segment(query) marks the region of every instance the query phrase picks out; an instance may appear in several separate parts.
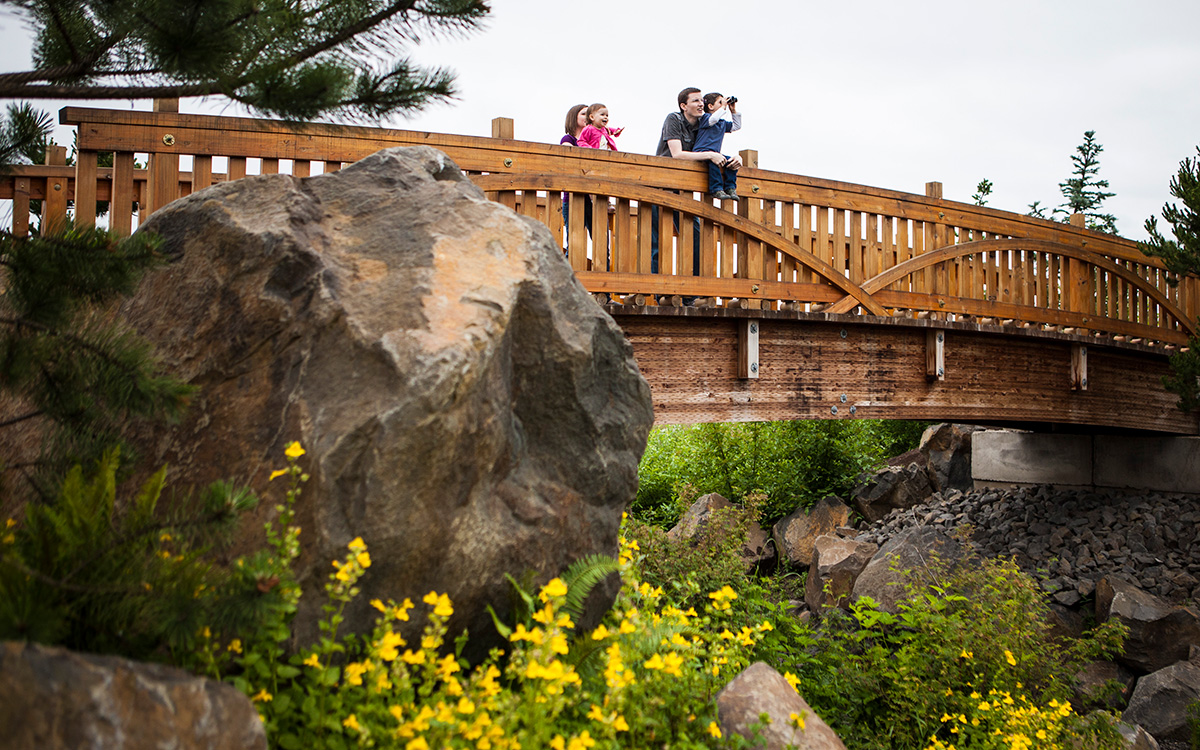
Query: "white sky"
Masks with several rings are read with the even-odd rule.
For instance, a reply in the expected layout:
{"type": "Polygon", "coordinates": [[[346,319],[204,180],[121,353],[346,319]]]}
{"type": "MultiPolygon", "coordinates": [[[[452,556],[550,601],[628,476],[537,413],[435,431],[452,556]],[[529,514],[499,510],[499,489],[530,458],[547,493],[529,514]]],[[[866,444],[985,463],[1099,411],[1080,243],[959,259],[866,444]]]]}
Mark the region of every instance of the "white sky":
{"type": "MultiPolygon", "coordinates": [[[[947,0],[814,2],[782,0],[551,2],[547,0],[495,0],[485,30],[463,38],[426,41],[412,51],[415,61],[457,70],[460,100],[388,125],[415,130],[488,136],[492,117],[512,117],[518,139],[557,143],[568,107],[598,100],[610,106],[610,124],[627,128],[618,142],[623,151],[653,153],[665,114],[675,109],[675,94],[686,85],[738,95],[745,128],[725,138],[725,152],[756,148],[763,168],[919,193],[927,181],[942,181],[946,198],[969,202],[978,180],[989,178],[995,185],[989,206],[1023,213],[1034,199],[1054,207],[1062,200],[1057,184],[1070,175],[1070,157],[1086,129],[1094,129],[1103,148],[1100,175],[1117,195],[1106,203],[1124,236],[1144,239],[1143,222],[1169,199],[1168,184],[1182,158],[1195,155],[1200,139],[1200,3],[1195,0],[1017,0],[989,4],[947,0]]],[[[29,30],[7,10],[0,12],[0,71],[27,68],[29,30]]],[[[216,101],[187,101],[184,112],[238,112],[216,101]]]]}

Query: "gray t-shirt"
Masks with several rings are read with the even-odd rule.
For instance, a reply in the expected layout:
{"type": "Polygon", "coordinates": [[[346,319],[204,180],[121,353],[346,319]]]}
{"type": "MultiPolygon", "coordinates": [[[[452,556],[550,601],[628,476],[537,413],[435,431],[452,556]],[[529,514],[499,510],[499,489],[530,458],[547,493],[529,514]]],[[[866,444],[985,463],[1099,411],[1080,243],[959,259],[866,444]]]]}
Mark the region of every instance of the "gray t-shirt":
{"type": "Polygon", "coordinates": [[[656,156],[671,157],[671,153],[667,141],[672,140],[681,140],[682,151],[691,151],[698,129],[698,122],[694,125],[688,123],[682,112],[674,112],[667,115],[663,125],[662,134],[656,150],[656,156]]]}

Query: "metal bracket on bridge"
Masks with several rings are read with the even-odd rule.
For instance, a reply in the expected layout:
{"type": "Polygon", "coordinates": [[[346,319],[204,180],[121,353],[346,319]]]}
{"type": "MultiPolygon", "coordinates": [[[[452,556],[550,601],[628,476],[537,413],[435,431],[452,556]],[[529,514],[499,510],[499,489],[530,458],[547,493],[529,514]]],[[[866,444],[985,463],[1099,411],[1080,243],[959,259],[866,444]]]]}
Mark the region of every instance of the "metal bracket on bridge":
{"type": "Polygon", "coordinates": [[[945,341],[945,330],[928,329],[926,335],[926,376],[928,380],[945,381],[944,351],[945,341]]]}
{"type": "Polygon", "coordinates": [[[1088,390],[1087,353],[1087,346],[1077,343],[1072,345],[1071,354],[1070,374],[1072,390],[1083,391],[1088,390]]]}
{"type": "Polygon", "coordinates": [[[739,321],[738,354],[738,378],[743,379],[758,379],[760,367],[759,358],[759,341],[760,321],[753,319],[739,321]]]}

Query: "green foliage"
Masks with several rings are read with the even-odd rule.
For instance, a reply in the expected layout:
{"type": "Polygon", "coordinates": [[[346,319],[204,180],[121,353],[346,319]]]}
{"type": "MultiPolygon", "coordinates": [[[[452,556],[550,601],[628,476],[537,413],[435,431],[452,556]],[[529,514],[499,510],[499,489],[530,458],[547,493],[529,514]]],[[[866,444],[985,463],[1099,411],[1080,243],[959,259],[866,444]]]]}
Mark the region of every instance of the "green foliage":
{"type": "Polygon", "coordinates": [[[180,504],[195,510],[164,511],[157,505],[165,484],[165,467],[150,478],[133,498],[117,499],[118,452],[112,449],[101,458],[92,477],[85,477],[80,467],[71,468],[52,502],[30,502],[22,519],[8,519],[0,545],[0,639],[36,641],[94,653],[117,653],[134,658],[163,658],[163,648],[186,654],[192,649],[200,622],[226,621],[240,627],[250,618],[238,599],[244,592],[203,558],[203,552],[229,530],[239,514],[256,504],[254,496],[222,484],[213,485],[196,502],[180,504]]]}
{"type": "Polygon", "coordinates": [[[1085,226],[1089,229],[1117,235],[1116,219],[1114,215],[1100,212],[1104,201],[1116,193],[1106,192],[1110,182],[1098,178],[1099,166],[1099,156],[1104,147],[1095,140],[1095,130],[1084,132],[1084,141],[1076,148],[1071,160],[1073,165],[1072,176],[1058,184],[1064,201],[1047,215],[1047,208],[1039,200],[1029,204],[1029,215],[1037,218],[1052,219],[1065,223],[1069,222],[1071,215],[1077,213],[1085,215],[1085,226]]]}
{"type": "Polygon", "coordinates": [[[54,127],[54,121],[47,112],[34,109],[32,105],[26,102],[8,104],[5,116],[0,121],[0,165],[21,164],[39,164],[43,162],[48,139],[54,127]]]}
{"type": "Polygon", "coordinates": [[[976,191],[972,196],[973,203],[978,206],[986,206],[988,196],[992,193],[993,187],[993,183],[989,180],[985,178],[977,184],[976,191]]]}
{"type": "Polygon", "coordinates": [[[1185,412],[1190,412],[1200,408],[1200,337],[1191,336],[1189,340],[1188,349],[1171,355],[1169,362],[1171,374],[1163,377],[1162,381],[1165,388],[1178,396],[1177,408],[1185,412]]]}
{"type": "Polygon", "coordinates": [[[988,560],[952,568],[935,561],[922,577],[910,576],[906,598],[895,615],[882,611],[868,598],[859,599],[846,614],[835,611],[801,641],[793,663],[804,697],[850,747],[872,748],[981,747],[1054,747],[1056,738],[1094,731],[1112,739],[1102,727],[1086,728],[1069,707],[1070,679],[1085,662],[1120,649],[1122,626],[1110,621],[1081,640],[1056,640],[1049,635],[1044,596],[1034,581],[1011,561],[988,560]],[[1024,734],[1024,745],[1014,745],[1010,737],[1024,734]],[[1000,737],[987,733],[1003,726],[1000,737]],[[1045,739],[1036,736],[1038,730],[1048,733],[1045,739]],[[1023,731],[1018,720],[1030,722],[1023,731]]]}
{"type": "Polygon", "coordinates": [[[60,236],[17,237],[0,232],[0,265],[6,269],[6,292],[0,299],[0,390],[18,398],[25,409],[0,425],[9,428],[31,418],[49,421],[40,474],[29,476],[38,485],[48,474],[59,475],[69,464],[95,461],[108,445],[119,444],[133,421],[177,419],[193,389],[162,373],[147,343],[97,310],[133,289],[144,271],[162,262],[156,238],[141,234],[119,241],[100,229],[72,229],[60,236]]]}
{"type": "Polygon", "coordinates": [[[761,507],[761,522],[771,523],[830,494],[847,495],[863,472],[881,467],[888,457],[916,448],[926,424],[917,422],[855,420],[816,420],[667,426],[652,431],[639,468],[639,489],[630,512],[639,519],[669,529],[683,512],[674,497],[684,485],[690,485],[698,495],[715,491],[738,503],[750,492],[762,492],[768,497],[761,507]]]}
{"type": "MultiPolygon", "coordinates": [[[[1168,269],[1175,274],[1200,274],[1200,147],[1196,147],[1198,159],[1186,158],[1180,163],[1178,172],[1170,181],[1170,194],[1184,203],[1182,208],[1173,203],[1165,203],[1162,212],[1165,222],[1170,225],[1174,239],[1167,239],[1158,230],[1157,218],[1152,216],[1145,221],[1145,229],[1150,238],[1148,242],[1139,242],[1139,249],[1146,255],[1162,258],[1168,269]]],[[[1178,284],[1178,278],[1168,277],[1169,284],[1178,284]]]]}
{"type": "Polygon", "coordinates": [[[1073,166],[1072,176],[1058,185],[1065,201],[1053,212],[1066,222],[1072,214],[1084,214],[1087,228],[1116,235],[1115,216],[1100,212],[1103,202],[1116,193],[1106,192],[1110,182],[1098,178],[1099,166],[1099,156],[1104,147],[1095,141],[1095,130],[1085,131],[1083,143],[1076,147],[1076,152],[1071,158],[1073,166]]]}
{"type": "Polygon", "coordinates": [[[444,69],[424,69],[403,57],[409,46],[430,35],[462,33],[478,27],[490,9],[482,0],[319,0],[299,4],[284,0],[132,0],[117,3],[99,0],[64,3],[57,0],[15,0],[36,32],[32,70],[0,74],[0,96],[11,98],[90,99],[129,99],[223,96],[266,114],[307,120],[326,113],[343,116],[377,118],[395,112],[410,111],[453,96],[453,75],[444,69]]]}
{"type": "Polygon", "coordinates": [[[1200,700],[1187,705],[1187,722],[1190,734],[1190,745],[1192,750],[1200,750],[1200,700]]]}

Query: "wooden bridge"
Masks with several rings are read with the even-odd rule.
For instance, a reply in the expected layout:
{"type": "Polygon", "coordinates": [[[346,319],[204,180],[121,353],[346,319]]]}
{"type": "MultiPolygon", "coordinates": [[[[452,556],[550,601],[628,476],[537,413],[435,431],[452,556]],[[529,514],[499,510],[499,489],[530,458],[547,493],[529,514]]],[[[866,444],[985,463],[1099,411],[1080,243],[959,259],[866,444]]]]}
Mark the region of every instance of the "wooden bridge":
{"type": "Polygon", "coordinates": [[[130,208],[107,212],[110,229],[124,235],[157,207],[216,182],[283,170],[299,177],[331,171],[387,146],[429,145],[447,153],[490,197],[544,224],[560,242],[578,277],[624,328],[652,390],[658,423],[825,418],[904,418],[1031,426],[1047,429],[1198,434],[1197,417],[1179,412],[1161,384],[1168,360],[1196,332],[1200,279],[1172,277],[1159,262],[1141,255],[1134,242],[1082,228],[943,199],[937,182],[918,195],[760,169],[754,151],[746,151],[738,187],[744,199],[719,206],[703,198],[707,176],[702,164],[628,153],[612,153],[514,140],[511,120],[494,120],[492,138],[370,128],[288,124],[250,119],[66,107],[59,121],[77,127],[79,152],[69,167],[63,149],[52,149],[46,166],[22,167],[0,179],[0,199],[11,200],[13,232],[29,231],[31,201],[41,201],[41,225],[53,227],[72,213],[77,225],[95,224],[97,200],[130,208]],[[560,208],[565,193],[570,209],[566,226],[560,208]]]}

